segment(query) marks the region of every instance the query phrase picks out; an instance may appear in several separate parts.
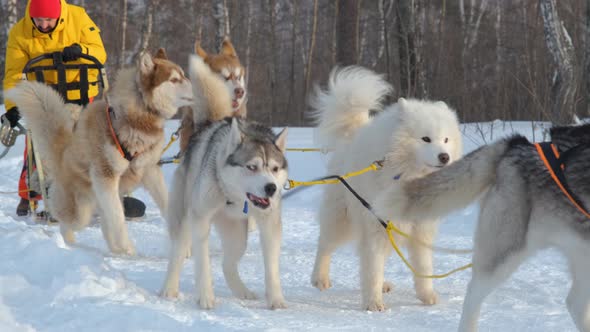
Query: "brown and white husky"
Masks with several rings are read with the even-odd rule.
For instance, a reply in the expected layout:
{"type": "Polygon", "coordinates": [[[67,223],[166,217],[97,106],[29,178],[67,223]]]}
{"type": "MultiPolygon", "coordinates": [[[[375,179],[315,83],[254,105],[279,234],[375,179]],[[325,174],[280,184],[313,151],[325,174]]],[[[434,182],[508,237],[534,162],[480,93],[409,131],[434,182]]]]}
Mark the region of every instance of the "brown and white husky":
{"type": "Polygon", "coordinates": [[[223,40],[219,54],[208,54],[201,46],[199,40],[195,44],[194,51],[204,63],[198,63],[195,69],[196,77],[190,79],[200,86],[196,89],[206,95],[196,99],[196,104],[191,108],[184,108],[180,133],[180,150],[185,151],[190,139],[198,123],[206,120],[215,121],[228,117],[236,117],[245,118],[247,113],[246,106],[247,93],[245,83],[246,69],[242,66],[235,49],[229,38],[227,37],[223,40]],[[211,76],[216,76],[222,80],[212,79],[211,76]],[[199,100],[208,100],[207,104],[199,100]]]}
{"type": "Polygon", "coordinates": [[[159,163],[164,143],[164,120],[171,118],[180,107],[192,105],[194,100],[191,83],[178,65],[166,59],[165,52],[161,51],[154,57],[147,53],[140,56],[135,66],[119,72],[108,100],[95,101],[82,110],[77,120],[73,118],[60,95],[50,87],[41,83],[25,81],[6,93],[8,97],[16,103],[29,128],[35,145],[51,176],[48,205],[51,213],[59,222],[62,235],[67,243],[75,243],[74,232],[88,226],[96,206],[100,207],[102,233],[112,253],[135,254],[135,249],[128,237],[120,194],[132,191],[137,185],[143,185],[153,198],[163,214],[167,206],[167,189],[159,163]]]}

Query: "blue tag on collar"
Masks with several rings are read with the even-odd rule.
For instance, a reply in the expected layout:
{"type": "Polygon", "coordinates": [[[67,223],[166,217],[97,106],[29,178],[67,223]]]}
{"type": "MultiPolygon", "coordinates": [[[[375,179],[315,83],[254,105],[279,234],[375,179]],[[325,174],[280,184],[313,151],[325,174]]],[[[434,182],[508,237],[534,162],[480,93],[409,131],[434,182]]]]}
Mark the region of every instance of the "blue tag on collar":
{"type": "Polygon", "coordinates": [[[248,213],[248,202],[246,199],[244,202],[243,213],[246,214],[248,213]]]}
{"type": "Polygon", "coordinates": [[[402,174],[402,173],[399,174],[393,177],[394,180],[399,180],[401,178],[402,174]]]}

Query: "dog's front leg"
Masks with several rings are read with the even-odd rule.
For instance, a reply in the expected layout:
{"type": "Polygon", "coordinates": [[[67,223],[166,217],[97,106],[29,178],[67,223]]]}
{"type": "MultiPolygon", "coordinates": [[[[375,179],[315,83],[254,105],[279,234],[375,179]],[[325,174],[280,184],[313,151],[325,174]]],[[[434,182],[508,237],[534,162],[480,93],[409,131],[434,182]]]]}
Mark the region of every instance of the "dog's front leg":
{"type": "Polygon", "coordinates": [[[265,282],[267,302],[269,309],[277,309],[286,308],[286,306],[281,287],[279,271],[279,261],[282,230],[282,225],[281,218],[279,214],[281,212],[276,212],[276,215],[258,223],[260,229],[261,235],[262,248],[264,257],[265,269],[265,282]]]}
{"type": "Polygon", "coordinates": [[[385,306],[383,302],[384,266],[386,256],[386,252],[383,239],[376,233],[365,230],[359,242],[360,264],[361,291],[362,293],[362,306],[364,310],[375,311],[385,311],[385,306]]]}
{"type": "MultiPolygon", "coordinates": [[[[432,244],[437,230],[436,222],[432,222],[424,222],[418,225],[415,225],[412,234],[415,241],[410,240],[408,246],[409,257],[412,264],[416,271],[424,275],[432,275],[433,271],[433,263],[432,250],[420,243],[432,244]]],[[[430,278],[425,278],[414,276],[414,283],[417,296],[424,304],[429,305],[437,304],[438,296],[433,287],[433,280],[430,278]]]]}
{"type": "Polygon", "coordinates": [[[215,299],[212,284],[209,251],[209,237],[211,225],[211,221],[209,216],[205,217],[201,217],[195,218],[189,218],[189,222],[193,222],[192,227],[193,242],[192,249],[192,253],[194,261],[195,277],[195,283],[198,293],[198,303],[202,309],[211,309],[214,307],[215,299]]]}
{"type": "Polygon", "coordinates": [[[134,255],[135,253],[135,248],[129,239],[124,217],[122,202],[119,198],[119,183],[120,177],[116,175],[110,174],[110,176],[103,175],[96,172],[91,172],[92,187],[102,214],[101,226],[104,237],[112,253],[134,255]]]}
{"type": "Polygon", "coordinates": [[[143,176],[142,181],[143,186],[147,190],[158,206],[160,210],[161,215],[165,215],[167,207],[168,201],[168,194],[166,185],[162,170],[160,166],[154,165],[146,170],[143,176]]]}

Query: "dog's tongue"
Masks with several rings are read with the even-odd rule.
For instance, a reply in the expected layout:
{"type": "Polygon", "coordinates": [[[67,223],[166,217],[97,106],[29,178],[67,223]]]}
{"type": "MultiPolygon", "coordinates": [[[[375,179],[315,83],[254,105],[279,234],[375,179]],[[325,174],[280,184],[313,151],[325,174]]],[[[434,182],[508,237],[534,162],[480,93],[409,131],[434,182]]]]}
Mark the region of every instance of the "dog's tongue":
{"type": "Polygon", "coordinates": [[[236,109],[237,108],[239,104],[238,104],[237,100],[232,100],[232,108],[236,109]]]}

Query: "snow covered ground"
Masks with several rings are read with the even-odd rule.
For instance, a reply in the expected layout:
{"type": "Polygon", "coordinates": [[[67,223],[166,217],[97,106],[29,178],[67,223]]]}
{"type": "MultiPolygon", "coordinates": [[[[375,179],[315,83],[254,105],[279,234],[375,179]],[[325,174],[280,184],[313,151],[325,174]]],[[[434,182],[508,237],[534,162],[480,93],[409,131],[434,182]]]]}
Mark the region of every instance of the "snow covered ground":
{"type": "MultiPolygon", "coordinates": [[[[395,289],[384,297],[388,309],[382,313],[373,313],[360,310],[358,261],[353,245],[338,250],[333,259],[332,272],[333,288],[322,293],[311,286],[309,280],[314,260],[318,231],[317,216],[321,187],[311,187],[285,199],[283,210],[284,229],[280,273],[288,309],[275,311],[266,310],[264,298],[264,273],[258,232],[251,233],[248,249],[240,265],[240,272],[246,284],[260,296],[261,300],[245,301],[234,298],[225,284],[221,270],[221,247],[215,234],[211,247],[216,309],[208,311],[199,310],[195,302],[192,261],[186,260],[182,273],[180,298],[175,301],[159,298],[158,293],[165,275],[168,246],[165,224],[155,204],[142,189],[134,194],[148,204],[147,216],[140,222],[128,222],[131,238],[136,244],[138,254],[135,258],[109,254],[97,223],[78,234],[79,245],[72,247],[65,244],[56,226],[39,224],[28,218],[20,218],[15,216],[17,177],[21,169],[24,140],[21,136],[15,147],[0,162],[0,312],[0,331],[318,331],[456,331],[470,270],[434,282],[441,303],[426,307],[415,298],[411,274],[395,255],[388,259],[385,278],[395,285],[395,289]]],[[[483,307],[480,325],[481,331],[576,331],[564,305],[570,282],[565,261],[556,251],[548,250],[527,262],[500,288],[489,297],[483,307]]],[[[440,228],[437,245],[455,248],[471,248],[478,206],[473,205],[446,218],[440,228]]],[[[515,131],[533,138],[530,123],[505,124],[496,122],[492,131],[490,124],[465,126],[465,147],[469,151],[482,143],[515,131]]],[[[291,179],[306,180],[325,175],[326,155],[310,152],[288,152],[291,179]]],[[[444,272],[469,262],[471,257],[435,253],[435,272],[444,272]]],[[[313,147],[313,131],[308,128],[290,128],[288,147],[313,147]]],[[[175,165],[164,165],[165,177],[170,181],[175,165]]],[[[167,128],[170,133],[177,127],[177,122],[171,121],[167,128]]],[[[541,133],[537,130],[534,139],[541,140],[541,133]]],[[[168,154],[177,152],[174,145],[168,154]]]]}

